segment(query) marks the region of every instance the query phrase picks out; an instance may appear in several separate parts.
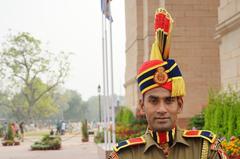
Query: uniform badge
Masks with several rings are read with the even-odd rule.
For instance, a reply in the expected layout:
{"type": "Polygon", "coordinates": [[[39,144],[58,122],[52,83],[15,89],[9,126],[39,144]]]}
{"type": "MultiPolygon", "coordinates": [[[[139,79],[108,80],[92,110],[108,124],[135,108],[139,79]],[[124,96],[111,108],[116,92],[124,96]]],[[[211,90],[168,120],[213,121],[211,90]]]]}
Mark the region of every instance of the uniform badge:
{"type": "Polygon", "coordinates": [[[158,67],[156,73],[154,75],[154,81],[159,84],[161,85],[167,82],[168,78],[168,77],[167,73],[166,73],[164,68],[162,67],[158,67]]]}
{"type": "Polygon", "coordinates": [[[119,158],[116,152],[112,152],[108,157],[108,159],[119,159],[119,158]]]}

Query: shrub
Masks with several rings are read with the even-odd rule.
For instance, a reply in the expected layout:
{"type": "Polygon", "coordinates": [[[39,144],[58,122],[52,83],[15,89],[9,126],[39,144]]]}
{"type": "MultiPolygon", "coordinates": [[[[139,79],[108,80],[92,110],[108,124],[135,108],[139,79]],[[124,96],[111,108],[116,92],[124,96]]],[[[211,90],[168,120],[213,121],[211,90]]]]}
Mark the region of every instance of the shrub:
{"type": "Polygon", "coordinates": [[[205,110],[204,111],[204,120],[205,122],[204,129],[208,129],[214,132],[218,132],[218,135],[227,137],[228,140],[232,135],[237,136],[240,134],[240,98],[239,93],[230,89],[228,91],[217,93],[210,93],[209,98],[209,103],[205,110]]]}
{"type": "Polygon", "coordinates": [[[103,143],[104,141],[104,132],[102,131],[98,131],[95,137],[94,138],[94,142],[97,143],[103,143]]]}
{"type": "Polygon", "coordinates": [[[14,135],[13,130],[10,122],[8,125],[7,133],[5,137],[5,140],[12,140],[13,142],[14,138],[14,135]]]}
{"type": "Polygon", "coordinates": [[[135,120],[135,118],[133,112],[127,107],[121,107],[119,111],[117,112],[116,117],[116,123],[127,124],[129,124],[135,120]]]}
{"type": "Polygon", "coordinates": [[[44,135],[41,140],[42,141],[39,141],[35,142],[32,146],[31,144],[31,149],[34,150],[51,150],[60,149],[61,147],[61,138],[58,136],[56,136],[44,135]]]}
{"type": "Polygon", "coordinates": [[[87,120],[84,120],[82,123],[82,130],[81,128],[82,132],[82,140],[83,142],[88,141],[89,137],[88,132],[88,125],[87,120]]]}
{"type": "Polygon", "coordinates": [[[146,130],[147,124],[146,120],[144,118],[142,119],[136,119],[134,116],[133,112],[127,107],[121,107],[116,116],[116,140],[117,142],[131,138],[138,137],[144,134],[146,130]]]}
{"type": "Polygon", "coordinates": [[[193,128],[194,127],[199,130],[203,129],[204,125],[204,114],[202,113],[200,114],[198,114],[191,118],[190,121],[189,126],[188,124],[189,129],[193,128]]]}
{"type": "Polygon", "coordinates": [[[2,140],[2,145],[5,146],[20,145],[20,142],[16,140],[14,134],[13,129],[11,123],[9,123],[8,126],[7,132],[5,136],[4,137],[3,142],[2,140]]]}
{"type": "Polygon", "coordinates": [[[146,120],[135,120],[128,124],[125,124],[117,123],[116,128],[116,140],[117,142],[131,138],[138,137],[144,134],[146,130],[147,124],[146,120]]]}

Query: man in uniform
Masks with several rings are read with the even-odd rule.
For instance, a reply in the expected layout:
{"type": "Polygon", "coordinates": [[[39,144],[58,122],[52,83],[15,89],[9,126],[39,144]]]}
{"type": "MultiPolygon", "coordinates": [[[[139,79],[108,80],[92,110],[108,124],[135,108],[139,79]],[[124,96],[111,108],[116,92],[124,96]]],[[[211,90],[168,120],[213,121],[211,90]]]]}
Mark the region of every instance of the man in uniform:
{"type": "Polygon", "coordinates": [[[223,159],[228,158],[220,148],[220,144],[216,137],[216,135],[209,131],[203,130],[181,130],[176,124],[178,114],[183,110],[183,97],[185,94],[185,86],[183,77],[177,64],[173,59],[169,59],[170,40],[170,36],[172,28],[173,20],[170,14],[164,8],[158,8],[155,14],[154,28],[155,30],[155,40],[152,46],[151,56],[149,61],[145,62],[139,69],[137,79],[138,84],[141,94],[141,102],[140,100],[141,110],[145,113],[148,124],[147,132],[143,136],[119,142],[113,149],[114,149],[113,153],[109,156],[109,159],[175,159],[223,159]]]}

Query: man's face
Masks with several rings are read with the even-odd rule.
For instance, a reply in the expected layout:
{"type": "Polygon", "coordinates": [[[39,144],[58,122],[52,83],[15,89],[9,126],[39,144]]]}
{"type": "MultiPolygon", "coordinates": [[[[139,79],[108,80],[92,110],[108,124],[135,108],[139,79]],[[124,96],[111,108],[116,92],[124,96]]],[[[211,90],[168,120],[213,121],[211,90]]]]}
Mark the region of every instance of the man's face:
{"type": "Polygon", "coordinates": [[[160,87],[159,87],[149,91],[144,94],[143,101],[141,105],[142,111],[144,111],[146,115],[146,118],[148,122],[148,127],[153,130],[156,131],[168,131],[172,129],[175,126],[177,118],[177,114],[181,112],[183,105],[183,101],[181,97],[171,97],[171,95],[170,91],[160,87]]]}

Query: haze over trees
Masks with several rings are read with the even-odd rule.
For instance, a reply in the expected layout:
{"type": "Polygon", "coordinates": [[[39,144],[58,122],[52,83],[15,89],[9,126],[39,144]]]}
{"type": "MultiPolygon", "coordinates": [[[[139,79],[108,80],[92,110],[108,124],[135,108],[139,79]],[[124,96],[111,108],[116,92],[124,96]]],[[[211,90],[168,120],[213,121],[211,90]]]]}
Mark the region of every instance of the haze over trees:
{"type": "MultiPolygon", "coordinates": [[[[53,53],[43,49],[41,41],[32,36],[31,34],[23,32],[16,35],[9,35],[7,39],[0,49],[0,119],[3,118],[14,120],[23,121],[54,120],[79,121],[86,119],[89,121],[99,121],[99,104],[101,104],[102,110],[102,117],[103,115],[103,104],[99,102],[99,96],[92,96],[86,101],[83,100],[80,93],[76,91],[63,88],[62,85],[69,71],[69,53],[53,53]]],[[[123,101],[123,97],[116,96],[113,98],[123,101]]]]}
{"type": "Polygon", "coordinates": [[[18,118],[24,118],[27,120],[29,120],[40,117],[46,117],[50,115],[57,110],[52,98],[52,95],[54,88],[63,83],[66,76],[67,76],[69,69],[69,63],[68,59],[69,55],[63,52],[56,54],[51,53],[47,50],[43,50],[41,47],[41,42],[30,34],[25,32],[23,32],[16,35],[9,35],[5,43],[3,43],[0,51],[0,74],[2,86],[1,90],[4,95],[1,101],[1,105],[10,108],[10,112],[18,118]]]}

